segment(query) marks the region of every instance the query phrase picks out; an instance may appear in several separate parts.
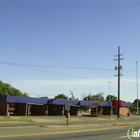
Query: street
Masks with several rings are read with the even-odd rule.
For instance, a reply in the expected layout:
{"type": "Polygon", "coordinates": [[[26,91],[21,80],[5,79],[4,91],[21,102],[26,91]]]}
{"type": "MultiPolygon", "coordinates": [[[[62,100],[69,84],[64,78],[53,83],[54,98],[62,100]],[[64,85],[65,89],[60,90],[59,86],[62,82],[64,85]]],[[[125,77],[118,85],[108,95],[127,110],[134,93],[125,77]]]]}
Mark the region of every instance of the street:
{"type": "Polygon", "coordinates": [[[69,118],[69,125],[66,125],[66,118],[60,117],[49,117],[48,118],[42,117],[38,117],[38,121],[39,119],[43,121],[41,121],[29,123],[0,123],[0,140],[25,140],[23,139],[30,140],[59,140],[63,139],[72,140],[109,140],[107,139],[116,140],[128,140],[127,135],[126,137],[127,131],[128,129],[133,126],[133,128],[139,129],[139,125],[140,121],[139,122],[139,117],[121,120],[105,120],[96,118],[80,117],[74,117],[69,118]],[[48,120],[45,122],[46,118],[48,120]]]}
{"type": "MultiPolygon", "coordinates": [[[[0,129],[1,134],[0,137],[1,140],[22,140],[26,139],[27,140],[59,140],[63,139],[72,140],[109,140],[107,139],[114,140],[120,140],[118,139],[128,140],[127,135],[126,137],[127,131],[130,127],[131,126],[117,126],[99,127],[94,127],[70,128],[55,128],[39,127],[35,126],[25,127],[20,127],[14,128],[14,126],[11,130],[11,128],[0,129]],[[5,130],[7,131],[4,131],[5,130]]],[[[133,127],[139,129],[139,126],[138,126],[133,127]]]]}

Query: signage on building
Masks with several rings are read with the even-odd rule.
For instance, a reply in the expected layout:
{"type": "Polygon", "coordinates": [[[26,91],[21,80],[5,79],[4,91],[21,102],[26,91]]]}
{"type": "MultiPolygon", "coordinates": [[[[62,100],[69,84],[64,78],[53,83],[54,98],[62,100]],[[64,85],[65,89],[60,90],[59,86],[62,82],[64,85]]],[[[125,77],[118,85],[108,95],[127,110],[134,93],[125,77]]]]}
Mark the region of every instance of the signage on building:
{"type": "Polygon", "coordinates": [[[93,103],[94,106],[98,106],[100,103],[100,96],[98,95],[92,95],[92,99],[93,103]]]}

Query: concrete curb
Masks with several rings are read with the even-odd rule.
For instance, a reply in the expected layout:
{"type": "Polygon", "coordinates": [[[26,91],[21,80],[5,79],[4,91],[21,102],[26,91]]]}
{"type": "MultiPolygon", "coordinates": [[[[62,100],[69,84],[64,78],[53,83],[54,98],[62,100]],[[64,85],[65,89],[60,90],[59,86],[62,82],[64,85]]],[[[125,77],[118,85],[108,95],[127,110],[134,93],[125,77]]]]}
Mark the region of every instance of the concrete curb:
{"type": "Polygon", "coordinates": [[[125,124],[127,123],[121,123],[107,124],[79,124],[75,125],[77,124],[73,124],[65,125],[67,124],[53,125],[40,125],[40,127],[54,128],[68,127],[90,127],[103,126],[115,126],[113,125],[120,126],[132,125],[136,125],[140,124],[140,121],[139,123],[137,122],[133,122],[129,123],[125,124]]]}

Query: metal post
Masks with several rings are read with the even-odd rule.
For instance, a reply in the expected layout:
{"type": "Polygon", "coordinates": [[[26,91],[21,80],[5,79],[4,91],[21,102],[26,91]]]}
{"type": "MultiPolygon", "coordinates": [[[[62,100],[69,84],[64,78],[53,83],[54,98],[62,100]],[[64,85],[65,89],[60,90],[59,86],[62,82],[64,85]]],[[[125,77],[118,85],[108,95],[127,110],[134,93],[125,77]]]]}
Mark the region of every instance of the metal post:
{"type": "Polygon", "coordinates": [[[98,106],[96,106],[96,115],[98,118],[98,106]]]}
{"type": "Polygon", "coordinates": [[[67,126],[68,124],[68,115],[69,111],[67,111],[67,126]]]}
{"type": "Polygon", "coordinates": [[[27,115],[28,103],[26,103],[26,106],[25,115],[27,118],[27,115]]]}

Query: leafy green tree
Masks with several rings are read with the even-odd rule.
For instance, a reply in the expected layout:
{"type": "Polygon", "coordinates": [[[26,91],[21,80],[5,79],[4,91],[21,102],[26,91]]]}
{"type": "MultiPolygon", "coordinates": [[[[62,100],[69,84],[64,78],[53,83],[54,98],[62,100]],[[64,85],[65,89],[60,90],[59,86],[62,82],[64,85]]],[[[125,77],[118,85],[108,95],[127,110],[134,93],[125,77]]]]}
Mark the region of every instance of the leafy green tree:
{"type": "Polygon", "coordinates": [[[138,100],[138,104],[140,105],[140,100],[138,99],[135,99],[133,103],[133,104],[137,104],[137,100],[138,100]]]}
{"type": "Polygon", "coordinates": [[[27,97],[29,97],[28,93],[24,92],[22,95],[22,96],[27,97]]]}
{"type": "Polygon", "coordinates": [[[110,101],[115,100],[118,98],[114,95],[108,95],[107,94],[106,101],[110,101]]]}
{"type": "Polygon", "coordinates": [[[83,101],[84,100],[92,101],[92,93],[89,93],[89,95],[85,97],[84,97],[83,101]]]}
{"type": "MultiPolygon", "coordinates": [[[[130,107],[131,108],[129,108],[131,112],[137,112],[137,99],[135,99],[133,103],[132,102],[130,107]]],[[[138,106],[140,109],[140,100],[138,98],[138,106]]]]}
{"type": "Polygon", "coordinates": [[[59,94],[53,98],[57,99],[68,99],[68,97],[63,94],[59,94]]]}
{"type": "MultiPolygon", "coordinates": [[[[83,101],[84,100],[92,101],[92,93],[89,93],[88,96],[84,97],[83,101]]],[[[100,96],[101,101],[102,101],[106,100],[104,99],[104,95],[102,91],[100,94],[100,92],[97,94],[96,95],[100,96]]]]}
{"type": "Polygon", "coordinates": [[[48,97],[46,96],[42,97],[39,98],[47,98],[48,100],[48,97]]]}
{"type": "Polygon", "coordinates": [[[96,93],[98,94],[96,95],[100,96],[100,101],[105,101],[104,94],[103,92],[96,93]]]}
{"type": "Polygon", "coordinates": [[[28,96],[27,92],[26,94],[21,92],[21,91],[11,86],[10,84],[4,83],[1,81],[0,82],[0,96],[28,96]]]}

